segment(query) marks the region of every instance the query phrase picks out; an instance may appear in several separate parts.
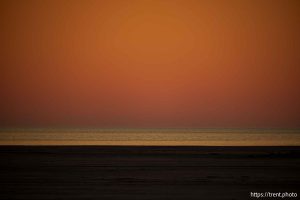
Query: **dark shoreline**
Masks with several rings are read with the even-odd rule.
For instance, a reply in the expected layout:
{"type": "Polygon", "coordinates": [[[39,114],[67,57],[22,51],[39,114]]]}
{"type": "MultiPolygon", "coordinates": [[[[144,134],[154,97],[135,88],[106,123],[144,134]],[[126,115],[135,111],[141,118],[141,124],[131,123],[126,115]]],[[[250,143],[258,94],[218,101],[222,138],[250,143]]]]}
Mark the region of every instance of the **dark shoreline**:
{"type": "Polygon", "coordinates": [[[300,195],[300,146],[248,147],[192,146],[0,146],[0,155],[1,159],[0,168],[0,199],[250,199],[250,192],[296,192],[300,195]]]}

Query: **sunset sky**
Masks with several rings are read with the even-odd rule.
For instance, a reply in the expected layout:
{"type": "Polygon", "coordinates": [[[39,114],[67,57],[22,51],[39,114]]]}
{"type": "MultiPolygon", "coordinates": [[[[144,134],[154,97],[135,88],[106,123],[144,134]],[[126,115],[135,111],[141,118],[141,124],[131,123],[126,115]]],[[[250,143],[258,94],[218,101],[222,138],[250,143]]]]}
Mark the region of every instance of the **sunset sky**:
{"type": "Polygon", "coordinates": [[[1,44],[0,69],[0,128],[47,127],[140,128],[300,128],[300,1],[286,0],[212,0],[208,1],[194,0],[146,0],[68,1],[64,0],[50,1],[12,1],[8,0],[0,2],[0,40],[1,44]]]}

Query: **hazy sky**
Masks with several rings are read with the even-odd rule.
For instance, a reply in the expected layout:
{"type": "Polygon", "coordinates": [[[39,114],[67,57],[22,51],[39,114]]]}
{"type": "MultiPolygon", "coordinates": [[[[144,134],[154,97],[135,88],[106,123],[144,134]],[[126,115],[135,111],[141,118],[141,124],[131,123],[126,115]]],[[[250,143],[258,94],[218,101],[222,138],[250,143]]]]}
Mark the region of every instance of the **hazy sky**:
{"type": "Polygon", "coordinates": [[[58,1],[15,1],[7,0],[0,3],[1,46],[0,69],[0,127],[48,127],[153,128],[183,127],[190,128],[219,128],[280,127],[291,128],[300,127],[300,1],[280,0],[201,1],[197,0],[156,0],[58,1]]]}

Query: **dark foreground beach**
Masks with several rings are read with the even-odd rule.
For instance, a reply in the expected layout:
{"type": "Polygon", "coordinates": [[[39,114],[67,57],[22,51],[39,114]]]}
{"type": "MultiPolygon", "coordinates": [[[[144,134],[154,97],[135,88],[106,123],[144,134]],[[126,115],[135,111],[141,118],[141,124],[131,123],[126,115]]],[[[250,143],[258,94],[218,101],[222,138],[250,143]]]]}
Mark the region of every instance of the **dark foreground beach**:
{"type": "Polygon", "coordinates": [[[300,194],[300,147],[198,147],[188,146],[184,147],[136,146],[0,146],[0,199],[36,199],[40,200],[57,199],[133,199],[141,200],[146,199],[231,199],[250,199],[250,192],[298,192],[298,198],[284,198],[287,199],[298,199],[300,194]]]}

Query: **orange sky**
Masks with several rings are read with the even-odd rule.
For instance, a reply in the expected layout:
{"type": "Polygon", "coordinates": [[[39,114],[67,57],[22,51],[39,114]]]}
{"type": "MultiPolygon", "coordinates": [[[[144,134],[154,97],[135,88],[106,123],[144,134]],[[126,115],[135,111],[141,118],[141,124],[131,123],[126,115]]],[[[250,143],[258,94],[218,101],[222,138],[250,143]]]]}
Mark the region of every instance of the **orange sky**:
{"type": "Polygon", "coordinates": [[[118,128],[236,128],[282,127],[289,128],[300,127],[300,3],[296,0],[243,0],[237,1],[159,0],[55,1],[7,1],[0,3],[1,42],[0,73],[0,127],[79,127],[118,128]]]}

